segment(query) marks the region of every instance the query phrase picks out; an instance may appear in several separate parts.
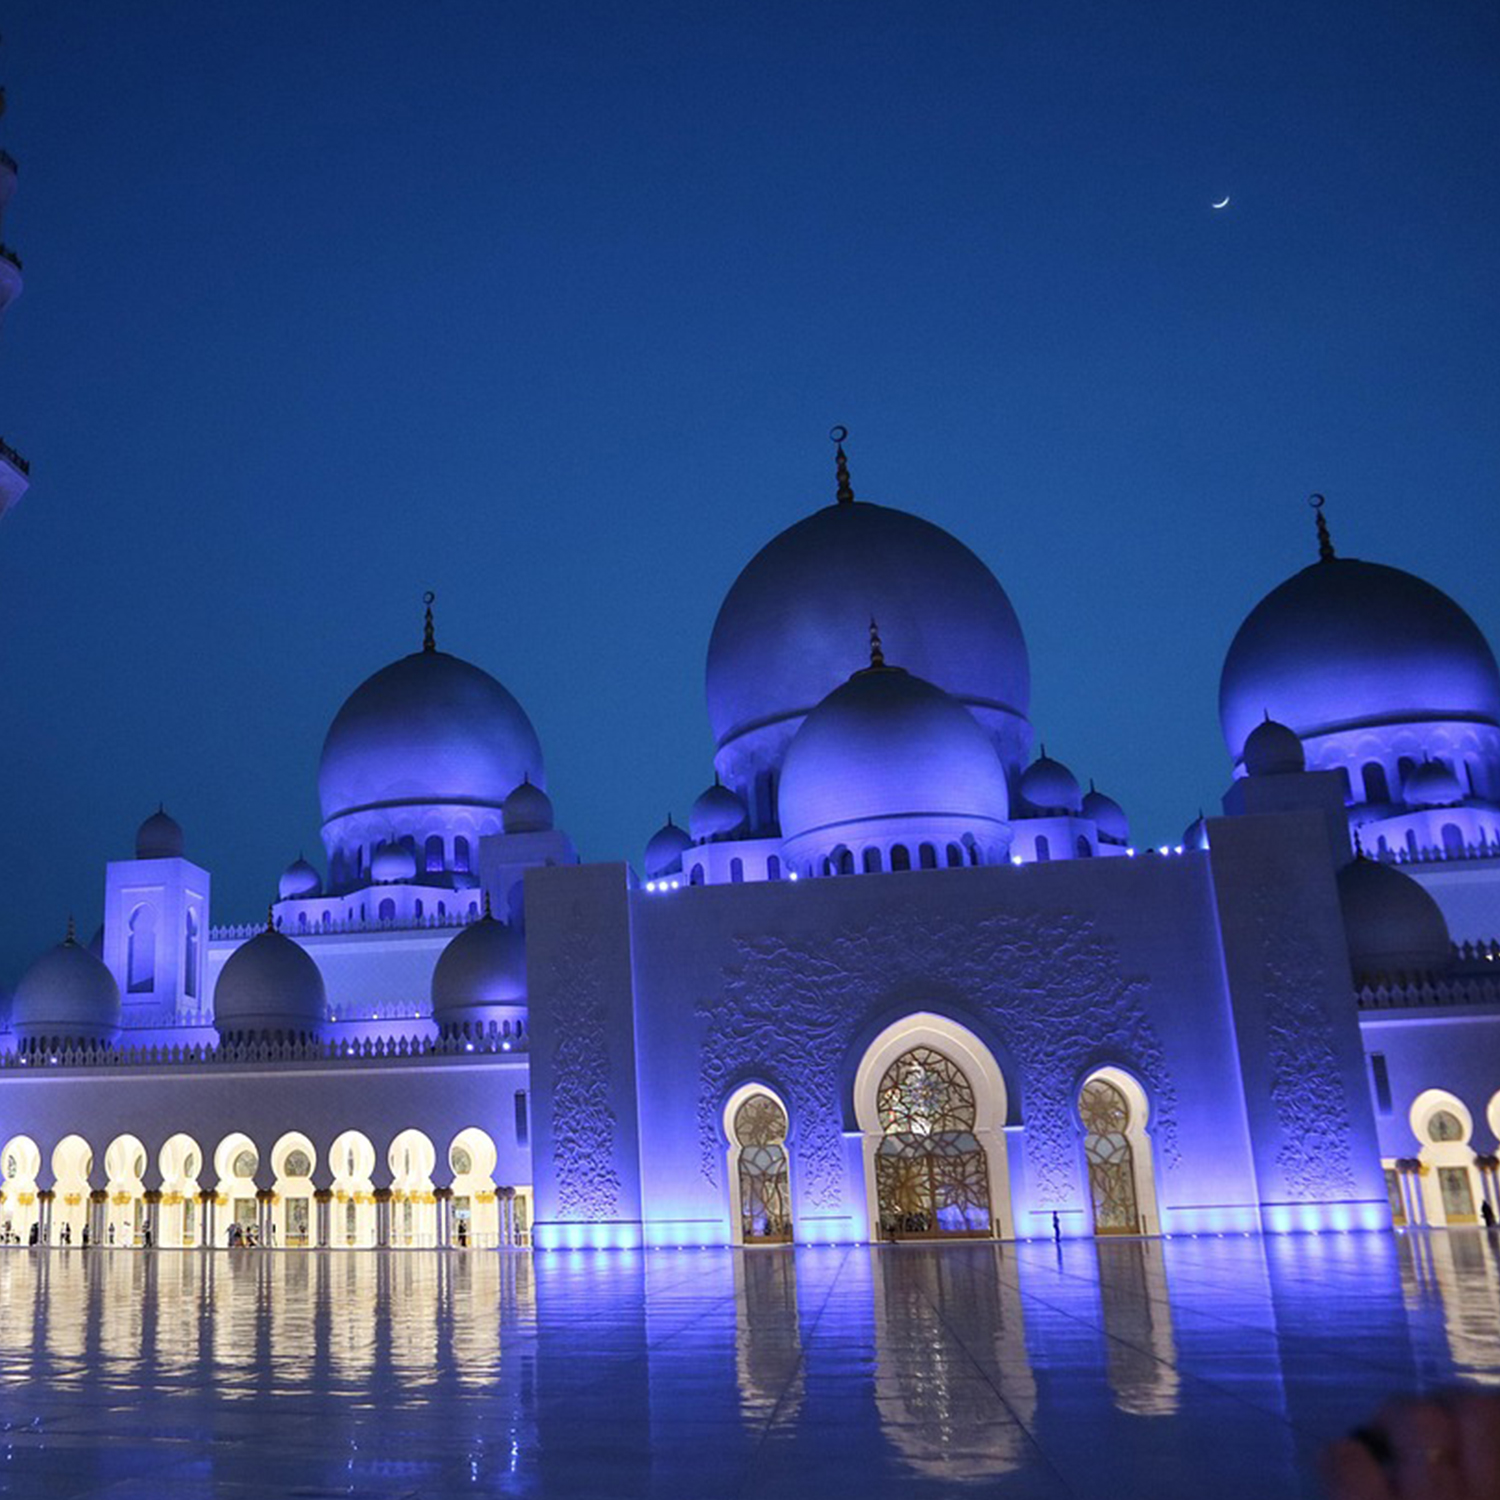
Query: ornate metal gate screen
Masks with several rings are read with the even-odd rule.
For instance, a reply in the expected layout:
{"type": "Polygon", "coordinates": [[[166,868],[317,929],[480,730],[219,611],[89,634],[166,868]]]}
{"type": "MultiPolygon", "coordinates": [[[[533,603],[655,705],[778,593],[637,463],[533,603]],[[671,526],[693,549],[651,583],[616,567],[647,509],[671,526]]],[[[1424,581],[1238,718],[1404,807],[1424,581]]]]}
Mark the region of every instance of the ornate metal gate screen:
{"type": "Polygon", "coordinates": [[[974,1133],[976,1110],[973,1090],[961,1069],[945,1055],[921,1045],[903,1054],[887,1069],[877,1092],[877,1113],[884,1134],[876,1153],[876,1178],[881,1234],[889,1238],[981,1236],[991,1233],[987,1158],[974,1133]]]}
{"type": "Polygon", "coordinates": [[[784,1144],[789,1122],[780,1104],[768,1094],[755,1093],[744,1100],[734,1113],[731,1132],[739,1149],[738,1174],[742,1236],[745,1243],[788,1243],[793,1238],[787,1158],[784,1144]]]}
{"type": "Polygon", "coordinates": [[[1132,1147],[1127,1136],[1130,1120],[1130,1105],[1123,1092],[1103,1078],[1095,1078],[1084,1085],[1079,1100],[1080,1117],[1086,1133],[1084,1147],[1087,1161],[1096,1235],[1140,1233],[1132,1147]]]}

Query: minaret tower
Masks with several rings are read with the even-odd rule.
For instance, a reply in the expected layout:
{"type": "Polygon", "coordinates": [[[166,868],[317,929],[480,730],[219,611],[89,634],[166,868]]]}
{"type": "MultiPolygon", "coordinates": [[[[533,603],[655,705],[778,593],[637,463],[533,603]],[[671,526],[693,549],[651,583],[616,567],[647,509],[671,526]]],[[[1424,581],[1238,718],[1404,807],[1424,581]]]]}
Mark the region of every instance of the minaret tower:
{"type": "MultiPolygon", "coordinates": [[[[29,486],[29,463],[0,437],[0,516],[20,499],[29,486]]],[[[0,318],[22,291],[22,266],[20,258],[3,240],[3,232],[0,232],[0,318]]],[[[0,146],[0,231],[3,227],[4,214],[17,183],[18,165],[14,158],[0,146]]],[[[4,88],[0,85],[0,119],[4,116],[5,104],[4,88]]]]}

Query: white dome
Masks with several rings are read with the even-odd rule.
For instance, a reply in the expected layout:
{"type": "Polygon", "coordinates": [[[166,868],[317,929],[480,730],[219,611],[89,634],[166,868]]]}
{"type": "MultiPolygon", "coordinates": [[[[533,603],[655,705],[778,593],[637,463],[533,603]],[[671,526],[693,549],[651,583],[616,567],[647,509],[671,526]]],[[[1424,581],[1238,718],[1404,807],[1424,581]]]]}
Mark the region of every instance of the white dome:
{"type": "Polygon", "coordinates": [[[527,986],[524,940],[518,928],[498,922],[488,913],[462,930],[446,945],[434,969],[431,988],[433,1018],[441,1027],[490,1020],[496,1010],[525,1007],[527,986]]]}
{"type": "Polygon", "coordinates": [[[681,870],[682,855],[693,846],[693,840],[686,830],[673,823],[669,814],[667,822],[649,840],[644,853],[643,865],[647,879],[655,879],[681,870]]]}
{"type": "Polygon", "coordinates": [[[526,779],[511,791],[504,801],[502,809],[503,828],[506,834],[518,834],[551,831],[554,826],[554,811],[552,802],[546,792],[526,779]]]}
{"type": "Polygon", "coordinates": [[[158,810],[147,818],[138,828],[135,844],[135,857],[140,860],[182,857],[184,852],[184,836],[181,826],[159,806],[158,810]]]}
{"type": "Polygon", "coordinates": [[[690,811],[689,826],[693,840],[699,843],[730,836],[742,830],[746,824],[748,815],[744,801],[734,792],[716,781],[697,798],[690,811]]]}
{"type": "Polygon", "coordinates": [[[1090,791],[1083,796],[1081,808],[1083,816],[1095,822],[1101,837],[1118,844],[1128,844],[1130,837],[1128,818],[1118,803],[1112,798],[1094,789],[1091,784],[1090,791]]]}
{"type": "Polygon", "coordinates": [[[17,985],[11,1007],[11,1028],[20,1042],[46,1043],[53,1039],[104,1044],[116,1039],[121,1019],[121,995],[114,977],[100,959],[76,941],[71,931],[65,940],[42,955],[27,970],[17,985]]]}
{"type": "Polygon", "coordinates": [[[322,975],[312,957],[297,942],[269,928],[252,938],[231,953],[218,978],[213,997],[214,1023],[222,1039],[248,1039],[257,1036],[316,1037],[326,1018],[326,992],[322,975]]]}
{"type": "Polygon", "coordinates": [[[1305,770],[1305,755],[1301,741],[1289,727],[1266,716],[1246,737],[1243,747],[1243,762],[1248,775],[1255,776],[1299,773],[1305,770]]]}
{"type": "Polygon", "coordinates": [[[1428,973],[1446,968],[1452,961],[1451,940],[1443,914],[1432,896],[1415,880],[1389,865],[1361,856],[1344,867],[1336,877],[1352,967],[1357,978],[1428,973]]]}
{"type": "Polygon", "coordinates": [[[321,892],[321,880],[316,869],[300,855],[283,871],[278,884],[278,896],[283,900],[318,896],[321,892]]]}
{"type": "Polygon", "coordinates": [[[387,842],[378,846],[374,852],[371,863],[371,878],[378,883],[393,883],[410,881],[415,878],[417,870],[416,855],[401,843],[387,842]]]}
{"type": "Polygon", "coordinates": [[[1464,792],[1456,777],[1441,761],[1428,761],[1416,766],[1406,779],[1402,793],[1404,802],[1411,808],[1433,808],[1457,805],[1464,800],[1464,792]]]}
{"type": "Polygon", "coordinates": [[[1032,811],[1041,814],[1075,814],[1081,811],[1082,795],[1078,781],[1066,765],[1045,755],[1045,751],[1022,773],[1019,785],[1020,794],[1032,811]]]}

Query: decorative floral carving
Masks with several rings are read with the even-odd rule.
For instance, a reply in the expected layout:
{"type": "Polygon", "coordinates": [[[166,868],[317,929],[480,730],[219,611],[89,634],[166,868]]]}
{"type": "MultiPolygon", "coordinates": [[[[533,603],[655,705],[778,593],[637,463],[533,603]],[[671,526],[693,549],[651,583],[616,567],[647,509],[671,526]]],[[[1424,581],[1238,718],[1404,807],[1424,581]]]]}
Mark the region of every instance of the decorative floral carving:
{"type": "Polygon", "coordinates": [[[939,997],[956,994],[1006,1042],[1022,1076],[1008,1081],[1024,1090],[1027,1164],[1039,1205],[1066,1204],[1078,1199],[1074,1097],[1078,1074],[1106,1043],[1112,1060],[1134,1068],[1152,1097],[1153,1131],[1165,1170],[1179,1166],[1175,1091],[1157,1034],[1143,1006],[1144,984],[1120,974],[1117,952],[1091,920],[1063,913],[1006,913],[963,922],[932,911],[842,927],[824,936],[747,935],[735,939],[736,960],[725,967],[723,987],[700,1000],[696,1012],[704,1027],[698,1115],[701,1175],[717,1183],[722,1151],[719,1114],[724,1095],[736,1076],[754,1072],[773,1078],[786,1094],[794,1116],[794,1159],[802,1193],[809,1206],[824,1210],[840,1203],[843,1179],[839,1069],[860,1028],[890,1007],[893,996],[932,994],[931,1008],[942,1009],[939,997]]]}
{"type": "Polygon", "coordinates": [[[552,961],[548,992],[552,997],[557,1039],[553,1054],[553,1148],[560,1218],[569,1220],[602,1221],[617,1216],[621,1184],[615,1161],[617,1117],[610,1103],[610,1065],[599,941],[580,905],[575,904],[556,957],[552,961]]]}
{"type": "Polygon", "coordinates": [[[1352,1197],[1357,1192],[1353,1170],[1353,1125],[1333,1040],[1333,1027],[1319,999],[1327,990],[1327,973],[1310,924],[1298,905],[1268,883],[1257,892],[1255,918],[1263,961],[1266,1033],[1271,1095],[1282,1140],[1275,1157],[1289,1198],[1316,1201],[1352,1197]]]}

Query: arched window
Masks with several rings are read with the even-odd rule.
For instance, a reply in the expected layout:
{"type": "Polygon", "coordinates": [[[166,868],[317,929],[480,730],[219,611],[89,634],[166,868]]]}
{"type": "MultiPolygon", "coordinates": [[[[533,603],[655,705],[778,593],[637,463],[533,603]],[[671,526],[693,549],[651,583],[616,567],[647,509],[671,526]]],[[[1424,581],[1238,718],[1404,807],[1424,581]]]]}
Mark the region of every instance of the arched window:
{"type": "Polygon", "coordinates": [[[299,910],[298,915],[298,930],[306,932],[308,926],[308,917],[305,910],[299,910]]]}
{"type": "Polygon", "coordinates": [[[788,1119],[779,1101],[764,1091],[751,1092],[734,1111],[731,1127],[732,1142],[737,1151],[736,1165],[741,1237],[744,1243],[790,1243],[793,1229],[786,1145],[788,1119]]]}
{"type": "Polygon", "coordinates": [[[1046,835],[1038,834],[1035,839],[1035,857],[1038,862],[1049,862],[1051,857],[1050,848],[1050,841],[1046,835]]]}
{"type": "Polygon", "coordinates": [[[1441,834],[1444,855],[1449,858],[1462,858],[1466,850],[1462,832],[1456,824],[1449,823],[1442,825],[1441,834]]]}
{"type": "Polygon", "coordinates": [[[379,921],[394,921],[396,913],[395,901],[390,898],[384,898],[379,904],[377,916],[379,921]]]}
{"type": "Polygon", "coordinates": [[[919,867],[923,869],[937,869],[937,856],[935,847],[931,844],[923,842],[919,847],[918,856],[919,867]]]}
{"type": "Polygon", "coordinates": [[[470,848],[468,839],[464,835],[459,835],[454,838],[453,866],[455,871],[466,873],[470,872],[470,848]]]}
{"type": "Polygon", "coordinates": [[[1413,828],[1407,827],[1405,834],[1405,844],[1408,854],[1414,859],[1418,853],[1418,846],[1416,834],[1413,828]]]}
{"type": "Polygon", "coordinates": [[[767,860],[767,880],[772,881],[779,881],[781,877],[781,862],[779,857],[775,855],[770,855],[767,860]]]}
{"type": "Polygon", "coordinates": [[[197,910],[189,906],[185,916],[183,989],[187,998],[196,998],[198,993],[198,976],[200,956],[200,924],[197,910]]]}
{"type": "Polygon", "coordinates": [[[840,846],[835,852],[836,870],[839,875],[850,875],[854,873],[855,869],[853,851],[846,846],[840,846]]]}
{"type": "Polygon", "coordinates": [[[1415,760],[1409,756],[1400,756],[1397,763],[1398,777],[1403,789],[1409,780],[1416,766],[1415,760]]]}
{"type": "Polygon", "coordinates": [[[702,886],[705,881],[704,870],[702,865],[694,865],[690,874],[690,886],[702,886]]]}
{"type": "Polygon", "coordinates": [[[148,904],[140,904],[132,911],[128,920],[127,953],[127,988],[130,993],[151,992],[154,988],[155,956],[155,931],[156,915],[153,907],[148,904]]]}
{"type": "Polygon", "coordinates": [[[963,841],[968,853],[968,863],[972,866],[978,866],[981,861],[981,855],[977,844],[972,835],[965,835],[963,841]]]}
{"type": "Polygon", "coordinates": [[[961,846],[956,843],[948,843],[946,852],[947,865],[951,868],[960,867],[964,864],[964,854],[961,846]]]}
{"type": "Polygon", "coordinates": [[[730,877],[731,883],[743,883],[744,873],[743,860],[738,857],[733,857],[730,863],[730,877]]]}
{"type": "Polygon", "coordinates": [[[1381,763],[1373,761],[1365,764],[1361,773],[1364,796],[1364,801],[1372,803],[1387,803],[1390,799],[1389,789],[1385,768],[1381,763]]]}
{"type": "Polygon", "coordinates": [[[873,845],[865,848],[862,854],[862,868],[865,873],[879,873],[882,868],[881,850],[873,845]]]}
{"type": "Polygon", "coordinates": [[[1078,858],[1091,858],[1093,854],[1093,849],[1087,837],[1083,835],[1079,835],[1076,840],[1076,853],[1078,858]]]}
{"type": "Polygon", "coordinates": [[[424,915],[424,902],[419,898],[414,901],[413,911],[414,915],[417,920],[421,920],[424,915]]]}
{"type": "Polygon", "coordinates": [[[890,852],[890,866],[892,871],[909,871],[911,867],[909,849],[903,844],[894,844],[890,852]]]}
{"type": "Polygon", "coordinates": [[[1079,1114],[1085,1132],[1084,1143],[1096,1235],[1141,1233],[1141,1222],[1137,1196],[1133,1148],[1127,1134],[1131,1126],[1131,1108],[1124,1092],[1108,1079],[1095,1076],[1084,1085],[1079,1098],[1079,1114]]]}
{"type": "Polygon", "coordinates": [[[431,873],[441,873],[444,868],[444,846],[442,836],[434,833],[426,839],[424,847],[424,861],[426,872],[431,873]]]}

